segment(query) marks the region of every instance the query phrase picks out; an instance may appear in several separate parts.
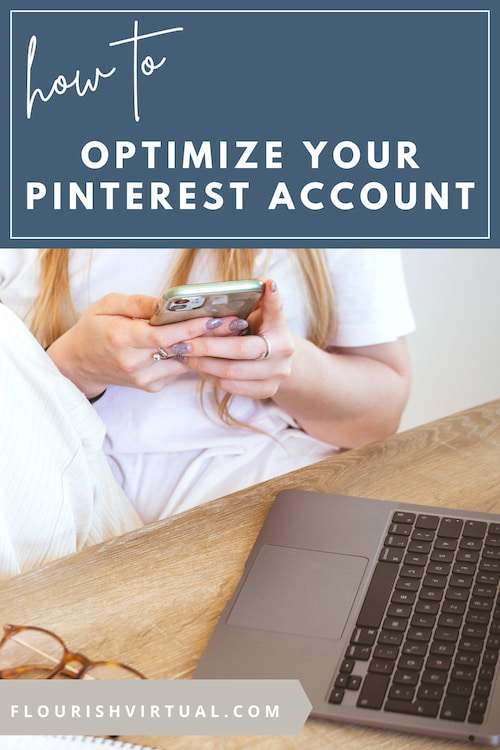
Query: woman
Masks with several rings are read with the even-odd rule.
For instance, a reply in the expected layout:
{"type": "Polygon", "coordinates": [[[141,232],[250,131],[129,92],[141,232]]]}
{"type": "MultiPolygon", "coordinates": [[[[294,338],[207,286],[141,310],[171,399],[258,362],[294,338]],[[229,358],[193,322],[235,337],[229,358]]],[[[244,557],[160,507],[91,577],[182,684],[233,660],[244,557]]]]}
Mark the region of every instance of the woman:
{"type": "Polygon", "coordinates": [[[45,348],[55,378],[90,400],[100,396],[93,407],[106,425],[104,448],[113,476],[125,495],[103,503],[102,522],[90,536],[85,530],[96,514],[91,512],[82,530],[70,542],[76,548],[139,523],[148,523],[325,457],[342,448],[355,447],[395,432],[407,398],[410,376],[404,337],[413,327],[397,251],[357,250],[149,250],[4,251],[0,259],[0,296],[7,307],[25,320],[45,348]],[[152,328],[147,322],[155,300],[166,283],[175,284],[257,276],[268,277],[261,307],[248,318],[249,335],[237,336],[246,329],[242,321],[227,318],[222,325],[207,320],[152,328]],[[160,347],[173,357],[163,360],[154,357],[160,347]]]}

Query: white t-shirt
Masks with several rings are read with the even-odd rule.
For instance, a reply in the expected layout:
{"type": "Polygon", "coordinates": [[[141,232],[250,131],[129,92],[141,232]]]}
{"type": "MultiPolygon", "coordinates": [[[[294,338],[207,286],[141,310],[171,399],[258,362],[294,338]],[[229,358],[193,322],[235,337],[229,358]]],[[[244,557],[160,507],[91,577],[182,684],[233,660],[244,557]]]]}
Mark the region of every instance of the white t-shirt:
{"type": "MultiPolygon", "coordinates": [[[[202,503],[332,455],[336,449],[305,434],[290,417],[269,400],[260,401],[238,396],[231,401],[230,414],[260,431],[227,426],[219,419],[210,388],[205,388],[204,409],[200,406],[199,379],[196,373],[187,373],[156,394],[111,385],[95,407],[107,426],[104,447],[114,475],[146,523],[183,511],[202,503]]],[[[411,332],[414,326],[403,276],[400,256],[397,250],[360,250],[332,249],[326,251],[335,295],[338,326],[333,345],[344,347],[370,345],[392,341],[411,332]]],[[[70,287],[75,308],[79,314],[92,302],[111,292],[158,296],[168,278],[177,251],[158,249],[105,249],[92,251],[76,250],[70,254],[70,287]]],[[[21,317],[26,317],[37,288],[37,250],[0,250],[0,299],[21,317]]],[[[284,248],[273,252],[266,275],[277,282],[291,330],[302,336],[306,336],[307,322],[304,291],[292,253],[284,248]]],[[[209,253],[199,255],[189,281],[202,282],[213,279],[209,253]]],[[[263,273],[268,251],[256,251],[255,277],[263,273]]]]}

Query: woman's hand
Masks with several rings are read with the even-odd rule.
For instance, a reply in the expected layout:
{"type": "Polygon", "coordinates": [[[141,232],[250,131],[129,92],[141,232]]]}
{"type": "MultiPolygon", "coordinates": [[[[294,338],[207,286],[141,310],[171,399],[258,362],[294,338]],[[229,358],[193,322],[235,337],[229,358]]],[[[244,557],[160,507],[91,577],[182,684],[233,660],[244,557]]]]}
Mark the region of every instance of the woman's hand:
{"type": "Polygon", "coordinates": [[[143,295],[110,294],[92,304],[86,309],[77,323],[50,346],[47,352],[60,371],[90,398],[100,394],[110,384],[139,388],[151,392],[159,391],[187,370],[177,358],[178,352],[172,350],[172,346],[180,342],[186,342],[205,336],[234,335],[243,323],[233,317],[224,319],[202,318],[161,326],[150,326],[148,322],[156,298],[143,295]],[[159,348],[167,355],[168,359],[158,359],[159,348]]]}
{"type": "Polygon", "coordinates": [[[208,375],[216,386],[230,393],[258,399],[272,398],[276,393],[280,385],[290,374],[294,349],[294,340],[290,331],[279,294],[273,282],[269,280],[265,282],[265,291],[260,305],[248,318],[250,334],[243,336],[213,337],[196,338],[186,342],[173,349],[183,355],[183,360],[188,368],[208,375]]]}
{"type": "Polygon", "coordinates": [[[347,448],[356,447],[392,434],[397,429],[403,408],[407,400],[410,382],[410,368],[404,339],[376,345],[330,351],[322,350],[310,341],[290,332],[278,292],[272,292],[272,282],[267,281],[262,304],[249,318],[251,335],[233,338],[198,338],[181,344],[187,367],[203,372],[212,378],[218,387],[231,393],[262,399],[270,397],[300,425],[305,432],[327,443],[347,448]],[[268,352],[265,338],[269,342],[270,356],[266,359],[259,359],[268,352]]]}

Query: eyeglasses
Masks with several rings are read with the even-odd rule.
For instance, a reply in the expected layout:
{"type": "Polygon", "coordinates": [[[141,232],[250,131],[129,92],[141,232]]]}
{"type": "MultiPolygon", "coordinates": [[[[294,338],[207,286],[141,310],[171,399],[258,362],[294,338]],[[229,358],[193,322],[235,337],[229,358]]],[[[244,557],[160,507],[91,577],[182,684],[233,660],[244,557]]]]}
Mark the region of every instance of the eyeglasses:
{"type": "Polygon", "coordinates": [[[131,667],[112,661],[91,661],[80,653],[69,651],[63,641],[51,631],[33,626],[19,626],[7,624],[3,626],[4,634],[0,642],[0,679],[146,679],[141,673],[131,667]]]}

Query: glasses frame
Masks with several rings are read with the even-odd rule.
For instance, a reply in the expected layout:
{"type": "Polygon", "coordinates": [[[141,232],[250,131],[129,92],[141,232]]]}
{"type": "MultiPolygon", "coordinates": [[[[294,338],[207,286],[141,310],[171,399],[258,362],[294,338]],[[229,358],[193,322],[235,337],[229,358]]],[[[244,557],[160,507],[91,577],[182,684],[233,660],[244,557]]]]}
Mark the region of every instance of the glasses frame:
{"type": "MultiPolygon", "coordinates": [[[[28,630],[43,633],[55,639],[62,646],[63,654],[61,659],[52,670],[49,666],[29,665],[0,669],[0,679],[12,679],[26,671],[34,669],[48,669],[48,674],[43,679],[52,679],[61,673],[65,676],[72,679],[82,679],[86,677],[92,679],[90,672],[95,667],[101,666],[121,668],[131,673],[140,679],[148,679],[137,670],[120,662],[110,661],[94,661],[89,659],[83,654],[69,650],[63,640],[51,630],[35,626],[21,626],[5,623],[3,627],[4,633],[0,643],[0,651],[7,642],[18,634],[28,630]],[[74,672],[67,667],[75,662],[81,666],[74,672]]],[[[37,653],[36,649],[22,642],[18,645],[24,646],[29,651],[37,653]]]]}

